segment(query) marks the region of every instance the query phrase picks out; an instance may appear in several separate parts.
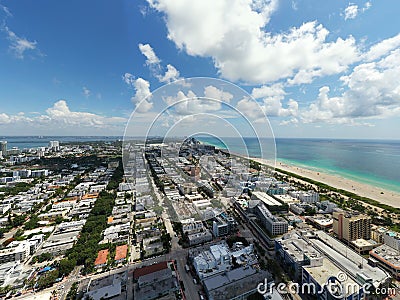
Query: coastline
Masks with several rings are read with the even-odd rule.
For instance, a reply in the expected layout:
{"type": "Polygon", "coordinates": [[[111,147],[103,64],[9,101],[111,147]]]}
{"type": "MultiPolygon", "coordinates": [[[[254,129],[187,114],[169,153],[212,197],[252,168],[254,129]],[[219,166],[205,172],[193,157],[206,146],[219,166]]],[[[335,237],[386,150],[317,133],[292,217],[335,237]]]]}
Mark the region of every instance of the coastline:
{"type": "MultiPolygon", "coordinates": [[[[353,180],[338,176],[297,166],[298,165],[290,164],[278,160],[276,163],[275,168],[281,169],[285,171],[289,172],[326,184],[335,188],[345,190],[351,192],[360,196],[369,198],[379,202],[396,208],[400,208],[400,194],[395,192],[380,188],[353,180]]],[[[270,162],[266,160],[258,158],[250,158],[253,160],[270,166],[270,162]]]]}

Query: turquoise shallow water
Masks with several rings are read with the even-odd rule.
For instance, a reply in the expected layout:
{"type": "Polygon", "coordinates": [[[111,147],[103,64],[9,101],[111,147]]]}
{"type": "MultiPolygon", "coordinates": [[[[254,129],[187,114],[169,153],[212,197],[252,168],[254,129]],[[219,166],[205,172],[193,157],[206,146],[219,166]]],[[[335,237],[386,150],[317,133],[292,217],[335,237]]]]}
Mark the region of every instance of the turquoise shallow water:
{"type": "Polygon", "coordinates": [[[400,183],[395,181],[386,179],[380,178],[373,174],[366,174],[361,172],[351,171],[347,169],[342,169],[336,168],[335,170],[332,166],[320,165],[311,163],[307,164],[302,163],[295,160],[279,159],[279,161],[288,164],[321,172],[330,174],[335,175],[362,183],[382,188],[383,189],[400,193],[400,183]]]}
{"type": "MultiPolygon", "coordinates": [[[[364,140],[339,140],[317,139],[276,139],[276,159],[280,161],[297,166],[331,174],[336,175],[356,181],[400,193],[400,141],[364,140]]],[[[237,138],[224,138],[224,143],[230,147],[227,147],[220,141],[212,137],[198,137],[202,142],[209,143],[222,148],[228,148],[232,152],[246,155],[247,151],[251,157],[262,157],[260,147],[271,142],[271,140],[258,140],[254,138],[243,138],[248,150],[243,147],[243,143],[237,138]]],[[[270,145],[269,149],[273,149],[270,145]]]]}

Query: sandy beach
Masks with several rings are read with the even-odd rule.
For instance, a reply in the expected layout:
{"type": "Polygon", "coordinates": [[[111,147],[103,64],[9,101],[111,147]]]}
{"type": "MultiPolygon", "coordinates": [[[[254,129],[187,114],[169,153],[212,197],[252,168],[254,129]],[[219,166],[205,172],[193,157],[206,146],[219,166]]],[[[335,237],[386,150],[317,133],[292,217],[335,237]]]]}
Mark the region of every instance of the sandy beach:
{"type": "MultiPolygon", "coordinates": [[[[358,195],[370,198],[393,207],[400,208],[400,194],[395,192],[386,190],[381,188],[362,183],[357,182],[346,178],[325,173],[318,172],[314,170],[302,168],[294,165],[290,165],[282,162],[277,161],[276,168],[286,171],[321,182],[333,187],[344,190],[352,192],[358,195]]],[[[264,164],[270,165],[267,161],[262,159],[252,158],[254,160],[264,164]]]]}

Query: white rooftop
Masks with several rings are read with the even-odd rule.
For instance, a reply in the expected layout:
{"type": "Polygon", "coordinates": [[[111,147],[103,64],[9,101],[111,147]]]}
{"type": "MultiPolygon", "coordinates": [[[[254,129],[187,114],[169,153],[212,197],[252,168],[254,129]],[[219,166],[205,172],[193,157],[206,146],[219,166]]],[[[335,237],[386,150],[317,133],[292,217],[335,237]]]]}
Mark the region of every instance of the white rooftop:
{"type": "Polygon", "coordinates": [[[280,206],[282,205],[279,201],[275,199],[271,196],[263,192],[262,192],[257,191],[253,192],[253,195],[263,202],[267,205],[272,206],[280,206]]]}
{"type": "Polygon", "coordinates": [[[326,233],[322,231],[316,231],[316,235],[321,239],[310,239],[313,245],[315,246],[327,256],[332,259],[334,263],[340,266],[343,271],[350,275],[356,276],[358,274],[362,274],[372,279],[375,286],[377,286],[382,283],[386,281],[390,276],[386,272],[381,269],[377,267],[370,266],[367,260],[343,244],[326,233]]]}

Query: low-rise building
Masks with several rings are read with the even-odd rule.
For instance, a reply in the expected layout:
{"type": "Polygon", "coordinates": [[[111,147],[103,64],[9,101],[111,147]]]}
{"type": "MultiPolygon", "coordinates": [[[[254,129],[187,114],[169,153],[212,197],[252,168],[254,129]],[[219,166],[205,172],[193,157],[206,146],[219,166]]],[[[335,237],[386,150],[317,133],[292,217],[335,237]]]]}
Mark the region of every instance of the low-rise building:
{"type": "Polygon", "coordinates": [[[212,234],[207,230],[204,231],[191,234],[188,235],[189,244],[190,246],[197,245],[203,243],[208,242],[212,240],[212,234]]]}
{"type": "Polygon", "coordinates": [[[332,237],[323,231],[302,231],[300,232],[287,235],[280,239],[276,240],[275,245],[278,257],[280,257],[286,270],[293,274],[297,274],[296,278],[298,282],[302,283],[301,288],[308,288],[302,293],[315,295],[317,299],[364,299],[365,293],[363,289],[365,283],[368,282],[376,288],[386,287],[390,281],[389,274],[377,267],[369,264],[367,260],[353,250],[332,237]],[[347,289],[338,291],[343,291],[344,295],[336,294],[332,294],[333,289],[327,289],[329,284],[338,285],[342,284],[347,289]]]}
{"type": "Polygon", "coordinates": [[[271,211],[287,211],[287,205],[284,205],[273,197],[274,196],[268,195],[269,194],[262,192],[256,191],[252,193],[251,199],[260,201],[271,211]]]}
{"type": "Polygon", "coordinates": [[[116,247],[116,252],[115,257],[114,259],[116,263],[120,263],[126,261],[127,255],[128,247],[125,243],[125,245],[121,245],[116,247]]]}
{"type": "Polygon", "coordinates": [[[88,286],[87,291],[84,295],[83,299],[91,299],[96,300],[111,299],[115,298],[121,295],[122,291],[122,285],[124,281],[126,281],[125,275],[117,274],[113,274],[115,275],[108,276],[101,278],[89,281],[90,285],[88,286]]]}
{"type": "Polygon", "coordinates": [[[168,262],[164,261],[164,262],[157,263],[152,265],[139,268],[135,270],[133,275],[134,281],[134,291],[133,291],[135,299],[150,300],[162,297],[172,297],[180,288],[177,277],[176,278],[176,273],[169,268],[173,266],[172,262],[168,262]]]}
{"type": "Polygon", "coordinates": [[[321,230],[329,230],[333,225],[333,220],[332,218],[328,218],[324,216],[310,216],[306,217],[306,222],[310,224],[314,227],[321,230]]]}
{"type": "Polygon", "coordinates": [[[389,231],[388,231],[383,234],[383,242],[390,247],[400,252],[400,234],[395,232],[389,231]]]}
{"type": "Polygon", "coordinates": [[[202,231],[204,228],[203,222],[199,220],[195,220],[194,218],[190,218],[181,221],[183,234],[184,233],[186,233],[190,234],[202,231]]]}
{"type": "Polygon", "coordinates": [[[338,279],[337,277],[344,272],[327,258],[322,258],[322,264],[311,266],[303,266],[302,283],[302,287],[304,290],[305,294],[315,295],[316,299],[363,299],[364,292],[359,284],[350,277],[346,276],[344,282],[342,278],[338,279]],[[328,288],[329,283],[333,286],[341,284],[347,288],[340,290],[339,288],[328,288]],[[333,293],[336,289],[337,294],[333,293]],[[343,295],[340,293],[343,290],[343,295]]]}
{"type": "Polygon", "coordinates": [[[367,259],[363,258],[361,255],[325,232],[321,231],[315,231],[315,237],[307,240],[320,252],[332,261],[336,265],[340,267],[341,271],[346,273],[348,276],[353,278],[357,283],[362,284],[368,281],[376,287],[386,286],[390,280],[389,274],[380,268],[369,264],[367,259]]]}
{"type": "Polygon", "coordinates": [[[218,217],[216,217],[214,221],[213,219],[213,234],[215,237],[219,237],[228,235],[229,233],[229,226],[227,222],[218,217]]]}
{"type": "Polygon", "coordinates": [[[102,268],[102,267],[106,266],[108,256],[109,252],[109,250],[107,249],[103,250],[101,250],[99,251],[96,259],[94,263],[95,268],[102,268]]]}
{"type": "Polygon", "coordinates": [[[250,266],[245,267],[241,267],[204,279],[203,286],[209,300],[215,300],[222,299],[226,300],[241,299],[247,299],[251,295],[257,293],[257,284],[264,281],[271,276],[266,271],[258,271],[254,268],[250,266]]]}
{"type": "Polygon", "coordinates": [[[313,191],[289,191],[289,195],[300,200],[302,202],[315,204],[315,203],[319,202],[319,194],[313,191]]]}
{"type": "Polygon", "coordinates": [[[200,252],[195,255],[189,255],[193,262],[193,266],[196,271],[197,276],[202,280],[205,278],[230,270],[232,267],[232,257],[235,257],[236,263],[243,266],[249,266],[253,265],[257,263],[257,259],[254,253],[253,248],[253,244],[246,247],[240,244],[236,244],[233,249],[229,249],[228,245],[224,242],[209,246],[209,248],[200,252]]]}
{"type": "Polygon", "coordinates": [[[350,244],[355,251],[362,255],[366,254],[370,253],[368,252],[379,245],[374,241],[372,240],[356,239],[358,240],[351,241],[350,244]]]}
{"type": "Polygon", "coordinates": [[[392,276],[398,280],[400,280],[400,254],[399,250],[397,250],[385,244],[374,249],[369,252],[370,256],[376,260],[381,267],[389,272],[392,276]]]}
{"type": "Polygon", "coordinates": [[[5,248],[0,250],[0,264],[10,262],[14,262],[18,261],[23,262],[28,258],[31,252],[31,247],[29,242],[27,241],[13,241],[5,248]]]}
{"type": "Polygon", "coordinates": [[[285,235],[284,237],[275,240],[275,249],[277,256],[281,261],[288,273],[293,278],[297,280],[301,278],[302,271],[302,267],[308,265],[313,266],[322,265],[323,256],[299,234],[295,232],[294,233],[285,235]]]}
{"type": "Polygon", "coordinates": [[[32,276],[35,270],[33,267],[25,266],[19,261],[9,262],[0,264],[0,287],[12,286],[14,288],[22,288],[25,284],[27,279],[32,276]]]}

